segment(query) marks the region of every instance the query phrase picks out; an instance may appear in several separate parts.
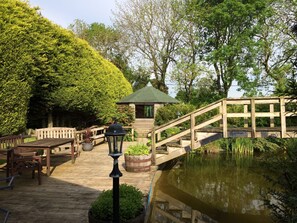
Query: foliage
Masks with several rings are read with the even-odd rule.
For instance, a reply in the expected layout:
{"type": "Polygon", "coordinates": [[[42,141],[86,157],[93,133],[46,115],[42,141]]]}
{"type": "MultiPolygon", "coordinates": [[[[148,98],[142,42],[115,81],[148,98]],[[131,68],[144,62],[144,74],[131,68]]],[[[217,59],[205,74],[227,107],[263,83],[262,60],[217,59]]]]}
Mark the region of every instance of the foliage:
{"type": "MultiPolygon", "coordinates": [[[[196,152],[203,153],[218,153],[223,150],[228,152],[229,151],[229,147],[226,146],[228,145],[224,143],[226,142],[230,142],[229,140],[221,139],[209,143],[198,148],[197,148],[196,152]]],[[[231,146],[230,147],[231,149],[231,146]]]]}
{"type": "Polygon", "coordinates": [[[203,1],[196,1],[198,2],[194,7],[195,12],[200,11],[202,13],[196,13],[197,17],[195,19],[199,22],[198,26],[202,25],[205,29],[205,45],[204,50],[207,60],[212,66],[215,71],[216,85],[216,90],[226,97],[233,81],[237,80],[238,84],[244,89],[246,84],[250,85],[257,82],[257,78],[252,79],[251,80],[247,74],[253,75],[257,74],[256,64],[255,64],[257,41],[254,37],[257,35],[258,29],[261,24],[261,17],[266,16],[267,5],[265,1],[261,0],[247,1],[230,0],[226,1],[217,1],[213,2],[203,1]]]}
{"type": "Polygon", "coordinates": [[[3,0],[0,4],[1,9],[0,14],[0,59],[1,63],[0,70],[0,83],[1,89],[0,102],[2,108],[14,106],[11,115],[1,116],[1,134],[13,134],[26,128],[26,115],[29,115],[29,124],[32,117],[42,119],[57,108],[64,111],[82,111],[95,116],[103,122],[109,119],[110,111],[115,111],[115,102],[132,92],[132,88],[123,75],[116,67],[96,52],[85,42],[75,37],[71,32],[53,24],[42,16],[37,8],[30,8],[28,3],[17,0],[3,0]]]}
{"type": "Polygon", "coordinates": [[[127,149],[126,151],[125,149],[125,154],[133,156],[142,155],[146,155],[150,154],[150,150],[149,147],[144,144],[137,144],[135,145],[130,145],[127,149]]]}
{"type": "Polygon", "coordinates": [[[154,76],[153,86],[167,94],[168,88],[165,82],[171,64],[173,63],[176,52],[179,47],[179,39],[181,35],[181,30],[187,28],[182,20],[176,7],[180,4],[175,4],[171,1],[164,0],[158,1],[150,0],[146,1],[130,0],[117,5],[118,7],[115,13],[115,28],[121,33],[122,37],[120,40],[122,47],[129,48],[135,59],[133,63],[146,68],[147,71],[154,76]]]}
{"type": "Polygon", "coordinates": [[[266,20],[261,28],[259,37],[261,46],[258,57],[262,66],[264,78],[262,79],[262,83],[266,85],[274,85],[274,92],[277,94],[283,94],[287,89],[286,85],[291,72],[294,72],[295,68],[292,65],[291,61],[294,60],[296,53],[296,43],[297,39],[296,33],[294,36],[294,24],[292,25],[296,19],[296,13],[297,9],[294,1],[276,0],[278,1],[271,1],[270,7],[272,16],[264,19],[266,20]]]}
{"type": "Polygon", "coordinates": [[[184,104],[180,103],[181,104],[172,104],[166,105],[158,109],[155,118],[155,125],[161,125],[169,122],[170,121],[187,114],[195,110],[195,107],[192,105],[188,104],[184,104]]]}
{"type": "Polygon", "coordinates": [[[90,138],[94,135],[93,134],[90,128],[87,128],[85,131],[84,136],[83,134],[84,142],[87,143],[91,143],[92,142],[92,138],[90,138]]]}
{"type": "Polygon", "coordinates": [[[271,187],[266,195],[266,203],[271,210],[275,222],[288,222],[292,223],[297,221],[297,171],[296,167],[297,163],[297,139],[288,139],[285,143],[283,148],[276,153],[272,154],[274,156],[267,160],[267,165],[270,169],[272,173],[268,176],[265,176],[268,181],[273,183],[273,187],[271,187]]]}
{"type": "Polygon", "coordinates": [[[30,87],[28,82],[22,80],[14,75],[2,75],[3,73],[1,71],[3,67],[0,66],[0,76],[3,78],[0,78],[0,104],[1,102],[0,111],[0,136],[14,134],[24,131],[27,123],[27,111],[30,95],[30,87]]]}
{"type": "Polygon", "coordinates": [[[280,147],[280,143],[278,141],[282,140],[281,139],[273,138],[257,138],[253,140],[253,146],[254,150],[257,150],[261,152],[270,152],[277,151],[280,147]]]}
{"type": "MultiPolygon", "coordinates": [[[[133,141],[132,138],[132,131],[130,131],[125,135],[124,140],[125,141],[129,141],[129,142],[133,141]]],[[[134,141],[138,138],[138,134],[137,131],[134,130],[134,134],[133,138],[134,136],[134,141]]]]}
{"type": "Polygon", "coordinates": [[[170,128],[165,130],[165,133],[166,137],[169,137],[174,135],[180,132],[180,128],[176,127],[172,127],[170,128]]]}
{"type": "Polygon", "coordinates": [[[129,62],[137,67],[142,67],[150,74],[155,75],[153,85],[159,89],[167,90],[165,79],[171,78],[177,83],[177,87],[179,100],[196,104],[201,100],[212,100],[212,96],[227,97],[232,85],[238,86],[237,90],[245,91],[245,96],[259,96],[271,92],[271,83],[279,93],[285,91],[288,76],[292,70],[291,60],[295,58],[297,38],[292,32],[291,27],[296,19],[296,1],[276,0],[215,0],[211,1],[197,0],[177,1],[179,0],[144,1],[130,0],[118,5],[118,9],[115,13],[115,28],[122,35],[119,41],[122,49],[129,49],[129,62]],[[211,97],[203,97],[204,91],[196,84],[205,77],[212,79],[208,84],[213,91],[207,91],[211,97]]]}
{"type": "MultiPolygon", "coordinates": [[[[139,215],[143,210],[143,202],[142,204],[143,195],[141,191],[137,188],[133,186],[125,184],[121,184],[119,188],[120,200],[120,221],[125,222],[130,219],[132,219],[139,215]]],[[[113,203],[112,194],[112,190],[106,190],[101,193],[98,197],[91,205],[90,210],[95,219],[108,221],[112,220],[113,213],[113,209],[112,207],[113,203]]]]}
{"type": "Polygon", "coordinates": [[[248,138],[235,138],[232,142],[232,152],[236,154],[253,154],[254,149],[252,140],[248,138]]]}
{"type": "Polygon", "coordinates": [[[191,102],[195,97],[194,93],[197,82],[202,79],[203,76],[208,76],[210,72],[200,60],[201,57],[198,52],[198,48],[197,43],[201,37],[199,30],[195,29],[191,23],[189,22],[187,32],[185,32],[184,36],[181,40],[182,47],[178,49],[179,55],[180,53],[178,60],[174,63],[176,63],[175,69],[173,71],[171,76],[172,80],[176,82],[179,92],[183,92],[183,102],[187,103],[191,102]]]}
{"type": "Polygon", "coordinates": [[[126,125],[129,126],[134,122],[135,118],[134,116],[135,112],[131,106],[127,105],[117,105],[117,109],[115,114],[114,117],[119,123],[122,123],[122,125],[126,125]]]}
{"type": "Polygon", "coordinates": [[[272,152],[276,151],[281,148],[284,144],[284,140],[282,139],[277,138],[273,137],[270,137],[266,138],[253,138],[255,139],[247,138],[224,138],[213,142],[199,148],[198,151],[216,151],[223,150],[227,152],[230,152],[238,154],[253,154],[254,151],[265,152],[272,152]]]}
{"type": "MultiPolygon", "coordinates": [[[[210,76],[206,76],[208,77],[203,77],[198,80],[194,86],[192,91],[191,96],[189,99],[189,103],[194,105],[194,106],[199,108],[216,101],[222,98],[223,96],[219,94],[218,93],[214,87],[215,83],[214,79],[210,76]]],[[[185,102],[188,100],[186,95],[186,91],[180,90],[177,94],[176,99],[185,102]]]]}
{"type": "Polygon", "coordinates": [[[70,24],[69,29],[73,31],[77,37],[85,40],[97,51],[105,58],[112,62],[115,66],[121,70],[128,81],[132,84],[135,80],[135,78],[131,67],[129,67],[127,54],[125,53],[126,49],[121,48],[118,43],[121,36],[119,32],[115,28],[107,26],[101,23],[93,22],[95,23],[88,24],[81,20],[76,19],[73,24],[70,24]]]}
{"type": "MultiPolygon", "coordinates": [[[[126,130],[126,134],[124,138],[124,141],[128,141],[129,142],[133,141],[132,138],[132,131],[130,128],[127,132],[126,130]]],[[[137,131],[134,130],[134,134],[133,138],[134,136],[134,141],[138,138],[138,134],[137,131]]]]}

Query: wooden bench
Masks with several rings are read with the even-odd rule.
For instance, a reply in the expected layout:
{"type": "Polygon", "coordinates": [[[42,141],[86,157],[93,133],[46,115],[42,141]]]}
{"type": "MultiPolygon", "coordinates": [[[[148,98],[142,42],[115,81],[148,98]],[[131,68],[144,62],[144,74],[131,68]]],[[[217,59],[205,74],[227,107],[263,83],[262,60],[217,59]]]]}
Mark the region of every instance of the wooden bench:
{"type": "MultiPolygon", "coordinates": [[[[105,136],[106,128],[107,130],[108,126],[102,126],[100,127],[90,127],[90,128],[92,132],[92,137],[91,137],[93,140],[93,144],[95,145],[97,144],[97,140],[101,140],[98,142],[104,142],[105,140],[105,136]]],[[[123,129],[126,130],[127,130],[131,129],[132,141],[134,141],[134,128],[130,126],[123,126],[123,129]]]]}
{"type": "MultiPolygon", "coordinates": [[[[79,141],[77,137],[77,132],[75,128],[63,127],[53,127],[51,128],[46,128],[36,129],[35,132],[35,136],[37,139],[38,140],[48,138],[72,138],[75,140],[74,143],[75,151],[76,155],[79,155],[80,151],[79,150],[79,141]]],[[[66,151],[70,149],[71,145],[70,144],[66,144],[56,148],[53,152],[58,154],[66,151]]]]}
{"type": "MultiPolygon", "coordinates": [[[[92,136],[90,137],[93,141],[92,140],[93,145],[96,145],[100,143],[105,142],[105,133],[108,126],[92,126],[88,128],[92,131],[92,136]]],[[[83,129],[83,130],[76,131],[76,141],[78,145],[79,145],[84,142],[84,136],[85,134],[87,129],[83,129]]],[[[122,127],[126,130],[130,130],[131,128],[132,141],[134,141],[134,128],[130,126],[124,126],[122,127]]]]}
{"type": "Polygon", "coordinates": [[[106,127],[104,126],[100,127],[92,127],[90,128],[92,133],[91,139],[93,140],[93,145],[95,145],[99,143],[100,142],[104,142],[105,140],[105,135],[106,127]],[[99,142],[96,141],[100,140],[99,141],[99,142]]]}

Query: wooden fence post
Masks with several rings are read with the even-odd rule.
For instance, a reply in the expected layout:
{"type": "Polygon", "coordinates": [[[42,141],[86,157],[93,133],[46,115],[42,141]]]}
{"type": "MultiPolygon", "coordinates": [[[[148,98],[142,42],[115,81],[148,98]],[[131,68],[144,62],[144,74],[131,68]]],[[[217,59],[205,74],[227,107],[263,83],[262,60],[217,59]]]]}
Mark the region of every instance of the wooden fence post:
{"type": "MultiPolygon", "coordinates": [[[[244,117],[244,128],[248,128],[248,118],[246,117],[244,117]]],[[[244,106],[244,112],[245,114],[248,113],[248,106],[246,103],[244,106]]]]}
{"type": "Polygon", "coordinates": [[[255,112],[256,114],[255,105],[255,100],[253,99],[251,99],[251,126],[252,128],[251,137],[254,138],[256,137],[256,121],[255,112]]]}
{"type": "Polygon", "coordinates": [[[222,112],[223,128],[223,138],[227,138],[228,137],[227,122],[227,109],[226,100],[225,98],[222,102],[222,110],[221,108],[222,112]]]}
{"type": "Polygon", "coordinates": [[[156,139],[155,130],[155,126],[152,130],[151,137],[151,141],[152,157],[152,164],[155,165],[156,161],[156,139]]]}
{"type": "Polygon", "coordinates": [[[285,109],[286,111],[285,106],[285,102],[284,97],[280,97],[280,112],[281,128],[281,138],[285,138],[286,132],[286,118],[285,109]]]}
{"type": "Polygon", "coordinates": [[[134,129],[132,125],[131,130],[132,141],[134,141],[134,129]]]}
{"type": "Polygon", "coordinates": [[[195,149],[195,129],[194,131],[195,124],[195,118],[194,114],[191,114],[190,122],[191,128],[190,126],[191,130],[190,128],[191,136],[191,148],[192,150],[195,149]]]}
{"type": "MultiPolygon", "coordinates": [[[[275,127],[274,120],[274,116],[270,116],[270,127],[275,127]]],[[[274,113],[274,104],[270,104],[270,113],[274,113]]]]}

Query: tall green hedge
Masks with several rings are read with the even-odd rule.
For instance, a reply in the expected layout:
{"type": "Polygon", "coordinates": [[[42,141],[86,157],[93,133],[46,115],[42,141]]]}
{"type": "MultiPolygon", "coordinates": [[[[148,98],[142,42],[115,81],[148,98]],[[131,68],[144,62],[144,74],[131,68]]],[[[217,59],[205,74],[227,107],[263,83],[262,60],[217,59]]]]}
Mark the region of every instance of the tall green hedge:
{"type": "Polygon", "coordinates": [[[116,110],[115,102],[132,92],[131,86],[120,71],[111,63],[105,59],[89,46],[86,42],[75,37],[73,33],[54,24],[40,15],[38,8],[31,8],[28,3],[17,0],[0,0],[0,105],[0,136],[19,132],[26,128],[28,110],[37,115],[44,115],[58,107],[58,108],[70,111],[81,111],[96,115],[99,120],[109,120],[116,110]]]}

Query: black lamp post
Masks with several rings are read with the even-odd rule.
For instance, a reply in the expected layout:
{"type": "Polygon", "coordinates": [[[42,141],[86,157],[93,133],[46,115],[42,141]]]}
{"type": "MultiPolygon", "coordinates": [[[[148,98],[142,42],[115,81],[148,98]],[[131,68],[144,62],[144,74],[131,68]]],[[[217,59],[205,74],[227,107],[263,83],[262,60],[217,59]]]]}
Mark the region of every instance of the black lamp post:
{"type": "Polygon", "coordinates": [[[119,179],[122,175],[122,174],[119,169],[118,164],[118,158],[122,155],[122,151],[123,139],[126,133],[123,129],[121,125],[115,123],[111,125],[110,125],[105,134],[106,137],[108,142],[109,152],[109,156],[111,156],[112,157],[114,161],[113,165],[113,169],[109,176],[113,178],[113,222],[115,223],[119,223],[119,179]]]}

